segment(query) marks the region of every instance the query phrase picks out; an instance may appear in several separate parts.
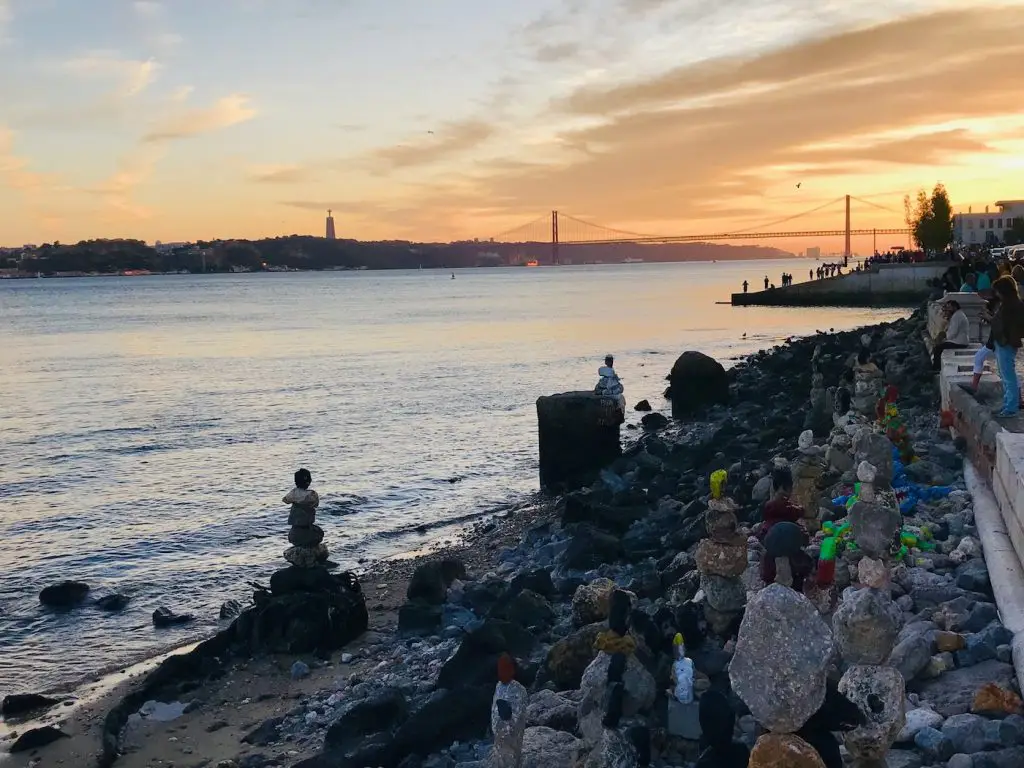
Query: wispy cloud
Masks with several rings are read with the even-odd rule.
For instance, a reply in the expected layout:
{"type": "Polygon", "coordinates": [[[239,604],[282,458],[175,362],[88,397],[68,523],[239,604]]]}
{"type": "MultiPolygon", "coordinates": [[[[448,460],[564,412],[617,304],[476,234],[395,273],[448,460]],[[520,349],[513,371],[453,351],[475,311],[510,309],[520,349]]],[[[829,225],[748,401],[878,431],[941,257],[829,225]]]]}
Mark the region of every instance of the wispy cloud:
{"type": "Polygon", "coordinates": [[[65,70],[79,77],[112,79],[119,83],[113,94],[121,98],[131,98],[144,92],[156,78],[161,66],[153,59],[141,60],[127,59],[112,51],[95,51],[66,61],[64,65],[65,70]]]}
{"type": "Polygon", "coordinates": [[[494,135],[496,131],[494,126],[479,120],[468,120],[448,125],[438,130],[436,135],[430,135],[425,138],[412,143],[398,145],[377,150],[374,156],[394,168],[406,168],[433,164],[474,148],[482,144],[494,135]]]}
{"type": "Polygon", "coordinates": [[[153,127],[143,138],[144,142],[151,143],[189,138],[227,128],[250,120],[256,116],[257,110],[251,106],[249,97],[239,94],[233,94],[222,98],[209,107],[186,110],[173,115],[153,127]]]}
{"type": "Polygon", "coordinates": [[[259,166],[252,168],[247,175],[251,181],[264,184],[290,184],[310,182],[316,178],[316,172],[312,167],[295,164],[289,165],[259,166]]]}

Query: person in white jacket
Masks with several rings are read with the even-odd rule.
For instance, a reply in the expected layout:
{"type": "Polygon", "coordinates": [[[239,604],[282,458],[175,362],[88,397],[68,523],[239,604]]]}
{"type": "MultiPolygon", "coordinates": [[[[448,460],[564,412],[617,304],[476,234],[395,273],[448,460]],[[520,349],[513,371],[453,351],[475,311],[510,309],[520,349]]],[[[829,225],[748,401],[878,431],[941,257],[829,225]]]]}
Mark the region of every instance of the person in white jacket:
{"type": "Polygon", "coordinates": [[[624,388],[617,374],[614,369],[614,359],[611,354],[605,357],[604,366],[600,367],[598,371],[599,375],[599,381],[595,388],[595,394],[612,399],[616,399],[623,411],[625,407],[624,388]]]}
{"type": "Polygon", "coordinates": [[[959,349],[966,348],[969,344],[969,320],[957,301],[949,298],[944,305],[944,311],[948,319],[944,340],[935,346],[933,353],[933,370],[938,371],[941,366],[941,354],[948,349],[959,349]]]}

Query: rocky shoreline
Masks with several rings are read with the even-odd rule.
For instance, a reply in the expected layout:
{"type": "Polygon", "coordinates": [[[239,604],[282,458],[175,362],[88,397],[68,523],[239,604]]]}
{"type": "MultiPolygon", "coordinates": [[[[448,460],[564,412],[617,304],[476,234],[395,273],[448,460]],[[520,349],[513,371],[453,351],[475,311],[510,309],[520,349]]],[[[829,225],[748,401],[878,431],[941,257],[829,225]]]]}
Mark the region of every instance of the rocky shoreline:
{"type": "MultiPolygon", "coordinates": [[[[921,340],[926,315],[920,310],[908,319],[854,331],[800,339],[752,356],[728,372],[729,404],[696,405],[700,418],[645,431],[593,485],[481,529],[469,544],[390,574],[388,606],[369,597],[370,615],[394,608],[390,621],[338,652],[306,655],[265,682],[278,689],[323,670],[324,683],[275,705],[274,716],[253,725],[228,759],[199,743],[154,753],[177,766],[333,768],[499,768],[507,753],[493,749],[491,714],[498,660],[506,652],[515,659],[515,677],[530,693],[523,705],[519,763],[523,768],[693,766],[703,748],[671,694],[672,636],[683,633],[698,695],[727,700],[727,740],[752,751],[750,767],[776,766],[856,766],[998,768],[1024,765],[1024,718],[1009,655],[1009,634],[999,622],[963,479],[962,454],[938,422],[938,393],[921,340]],[[802,551],[817,559],[828,531],[816,531],[847,514],[844,495],[858,495],[861,511],[851,512],[857,544],[836,556],[834,582],[801,594],[784,583],[764,586],[760,510],[771,492],[772,469],[791,466],[812,537],[802,551]],[[863,432],[883,384],[898,386],[898,424],[863,432]],[[871,551],[871,532],[883,530],[890,520],[908,537],[900,555],[871,551]],[[729,508],[716,507],[709,478],[717,470],[727,471],[729,508]],[[833,418],[836,386],[849,383],[851,414],[833,418]],[[857,353],[867,349],[878,374],[854,375],[857,353]],[[609,664],[618,653],[628,658],[621,682],[613,684],[609,664]],[[912,448],[915,461],[893,465],[893,447],[912,448]],[[611,607],[629,596],[628,632],[611,607]],[[797,635],[786,636],[786,615],[796,616],[797,635]],[[900,470],[902,497],[889,495],[900,470]],[[619,712],[608,710],[617,684],[619,712]]],[[[147,702],[185,703],[177,723],[231,701],[247,703],[253,698],[230,682],[267,658],[253,651],[244,613],[229,629],[154,671],[105,716],[100,765],[141,765],[133,734],[145,725],[147,702]]],[[[385,575],[371,574],[361,579],[366,593],[385,575]]]]}

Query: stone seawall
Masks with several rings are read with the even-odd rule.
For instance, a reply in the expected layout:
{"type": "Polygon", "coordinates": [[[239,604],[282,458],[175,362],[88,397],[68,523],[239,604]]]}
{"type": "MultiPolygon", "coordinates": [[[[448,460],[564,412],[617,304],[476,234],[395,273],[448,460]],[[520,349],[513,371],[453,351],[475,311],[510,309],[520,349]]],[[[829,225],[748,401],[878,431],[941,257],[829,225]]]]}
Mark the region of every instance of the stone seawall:
{"type": "Polygon", "coordinates": [[[802,283],[757,292],[732,294],[731,303],[735,306],[910,306],[919,304],[928,297],[931,290],[929,282],[943,275],[950,264],[942,262],[936,263],[880,265],[872,270],[802,283]]]}

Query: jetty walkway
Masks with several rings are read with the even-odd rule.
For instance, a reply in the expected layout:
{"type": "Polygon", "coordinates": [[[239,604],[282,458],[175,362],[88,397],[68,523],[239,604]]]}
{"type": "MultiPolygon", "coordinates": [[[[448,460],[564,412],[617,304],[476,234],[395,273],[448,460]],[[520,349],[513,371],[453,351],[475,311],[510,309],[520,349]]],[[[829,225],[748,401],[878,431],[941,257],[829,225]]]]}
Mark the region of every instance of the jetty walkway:
{"type": "Polygon", "coordinates": [[[942,276],[951,264],[947,262],[929,262],[916,264],[881,264],[862,271],[753,292],[731,294],[732,306],[904,306],[917,305],[928,298],[931,289],[930,282],[942,276]]]}

